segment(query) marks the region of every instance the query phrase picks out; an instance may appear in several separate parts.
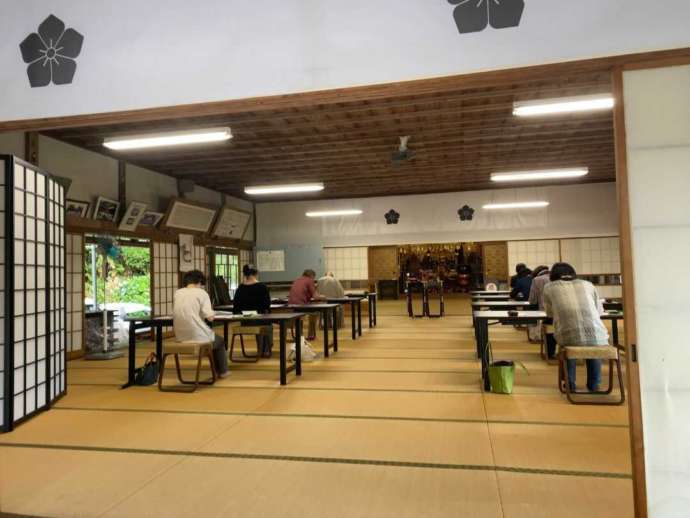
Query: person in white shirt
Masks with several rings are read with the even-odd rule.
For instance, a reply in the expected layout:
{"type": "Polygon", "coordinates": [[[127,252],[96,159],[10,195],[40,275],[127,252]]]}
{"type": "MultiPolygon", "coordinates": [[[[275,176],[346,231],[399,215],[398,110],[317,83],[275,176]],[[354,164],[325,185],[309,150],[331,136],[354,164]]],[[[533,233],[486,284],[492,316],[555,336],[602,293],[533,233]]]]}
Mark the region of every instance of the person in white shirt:
{"type": "MultiPolygon", "coordinates": [[[[333,272],[328,272],[326,275],[318,279],[317,284],[317,292],[321,295],[328,299],[344,298],[346,295],[343,287],[339,280],[336,279],[333,272]]],[[[343,326],[344,318],[343,306],[342,305],[337,308],[338,320],[338,326],[339,328],[343,326]]],[[[329,320],[332,326],[332,318],[329,313],[329,320]]]]}
{"type": "Polygon", "coordinates": [[[213,350],[214,366],[219,377],[223,378],[228,375],[228,359],[224,339],[216,334],[206,321],[213,321],[215,314],[208,294],[203,288],[205,281],[205,276],[201,271],[193,270],[184,274],[183,281],[184,287],[175,292],[173,306],[173,326],[176,340],[180,342],[210,342],[214,344],[213,350]]]}

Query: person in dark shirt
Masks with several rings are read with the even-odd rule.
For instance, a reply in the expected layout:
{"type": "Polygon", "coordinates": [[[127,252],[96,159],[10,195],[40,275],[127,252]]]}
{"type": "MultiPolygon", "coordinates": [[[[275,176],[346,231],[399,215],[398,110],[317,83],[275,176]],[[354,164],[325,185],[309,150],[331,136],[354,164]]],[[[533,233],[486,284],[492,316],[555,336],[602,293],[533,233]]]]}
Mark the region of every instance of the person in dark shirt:
{"type": "MultiPolygon", "coordinates": [[[[244,278],[242,283],[238,288],[235,293],[233,304],[233,313],[240,314],[244,311],[256,311],[261,314],[270,312],[271,302],[270,294],[266,285],[257,280],[258,271],[254,265],[246,264],[243,268],[243,274],[244,278]]],[[[264,333],[256,336],[258,351],[264,357],[270,357],[273,344],[273,333],[272,326],[265,326],[264,333]]]]}
{"type": "Polygon", "coordinates": [[[532,277],[532,271],[526,267],[519,271],[515,284],[511,292],[511,298],[518,300],[528,300],[529,295],[533,278],[532,277]]]}
{"type": "Polygon", "coordinates": [[[515,285],[522,271],[527,269],[527,266],[523,263],[518,263],[516,266],[516,275],[513,275],[510,279],[510,287],[511,289],[515,288],[515,285]]]}

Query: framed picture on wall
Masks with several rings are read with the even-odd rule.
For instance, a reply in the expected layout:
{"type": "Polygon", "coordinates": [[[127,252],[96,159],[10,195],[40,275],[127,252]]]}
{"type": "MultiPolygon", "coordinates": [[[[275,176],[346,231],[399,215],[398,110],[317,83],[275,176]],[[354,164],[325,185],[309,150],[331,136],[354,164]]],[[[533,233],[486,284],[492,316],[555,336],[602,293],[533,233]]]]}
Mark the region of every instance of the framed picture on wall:
{"type": "Polygon", "coordinates": [[[98,197],[96,203],[94,210],[93,219],[97,220],[114,222],[116,221],[120,203],[117,201],[103,197],[98,197]]]}
{"type": "Polygon", "coordinates": [[[213,222],[216,216],[216,209],[204,205],[190,200],[184,199],[174,198],[171,202],[167,210],[163,224],[164,227],[177,229],[201,233],[208,233],[213,222]]]}
{"type": "Polygon", "coordinates": [[[76,200],[70,199],[66,199],[66,215],[75,217],[86,218],[87,216],[90,203],[85,201],[76,200]]]}
{"type": "Polygon", "coordinates": [[[164,215],[163,213],[151,211],[145,211],[143,216],[139,222],[139,225],[155,227],[160,222],[164,215]]]}
{"type": "Polygon", "coordinates": [[[146,212],[147,204],[139,202],[131,202],[128,206],[123,217],[120,222],[119,226],[119,230],[130,231],[135,231],[146,212]]]}
{"type": "Polygon", "coordinates": [[[220,210],[212,231],[212,236],[217,237],[235,239],[243,239],[247,230],[251,217],[251,213],[224,206],[220,210]]]}

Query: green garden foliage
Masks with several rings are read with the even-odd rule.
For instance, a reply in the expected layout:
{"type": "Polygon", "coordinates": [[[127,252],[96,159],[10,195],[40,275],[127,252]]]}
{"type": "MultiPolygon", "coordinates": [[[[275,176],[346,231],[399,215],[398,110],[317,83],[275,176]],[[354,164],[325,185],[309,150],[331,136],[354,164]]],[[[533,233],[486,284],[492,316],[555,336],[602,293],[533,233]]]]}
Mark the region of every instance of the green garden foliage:
{"type": "MultiPolygon", "coordinates": [[[[102,278],[103,256],[97,253],[97,285],[99,302],[104,301],[104,289],[107,288],[107,302],[129,302],[142,304],[150,306],[150,290],[151,286],[150,269],[150,250],[146,247],[122,246],[120,256],[116,261],[111,258],[107,258],[107,285],[105,288],[102,278]]],[[[84,257],[85,281],[85,297],[91,298],[93,293],[93,283],[91,267],[92,254],[92,248],[87,244],[84,257]]]]}

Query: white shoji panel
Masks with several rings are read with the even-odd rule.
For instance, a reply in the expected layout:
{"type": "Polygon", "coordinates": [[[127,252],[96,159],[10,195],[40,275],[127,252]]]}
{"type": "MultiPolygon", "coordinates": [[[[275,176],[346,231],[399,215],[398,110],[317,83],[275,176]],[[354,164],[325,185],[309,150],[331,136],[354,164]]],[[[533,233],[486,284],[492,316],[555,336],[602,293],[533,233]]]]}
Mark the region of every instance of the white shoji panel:
{"type": "Polygon", "coordinates": [[[208,274],[207,269],[208,264],[207,263],[206,249],[204,246],[200,246],[194,245],[194,268],[202,272],[206,275],[208,274]]]}
{"type": "Polygon", "coordinates": [[[252,250],[248,250],[240,249],[239,252],[240,265],[240,269],[244,267],[244,265],[249,264],[254,264],[254,255],[252,250]]]}
{"type": "Polygon", "coordinates": [[[559,240],[534,240],[532,241],[512,241],[508,242],[508,249],[509,271],[511,276],[515,271],[515,266],[519,263],[523,263],[532,269],[540,265],[545,265],[550,266],[556,262],[560,261],[559,240]]]}
{"type": "Polygon", "coordinates": [[[84,242],[83,235],[79,234],[67,234],[67,259],[66,264],[67,286],[67,302],[66,306],[67,312],[67,351],[78,351],[83,349],[83,315],[84,305],[83,282],[84,242]]]}
{"type": "Polygon", "coordinates": [[[341,247],[339,248],[323,248],[324,256],[325,270],[333,272],[336,278],[340,280],[368,280],[368,247],[341,247]]]}
{"type": "Polygon", "coordinates": [[[617,274],[621,273],[619,249],[620,244],[618,237],[608,237],[604,238],[590,238],[561,240],[563,260],[572,264],[578,273],[583,275],[598,274],[617,274]]]}
{"type": "Polygon", "coordinates": [[[47,179],[48,209],[48,243],[50,257],[49,280],[50,317],[49,368],[50,396],[52,400],[66,391],[65,369],[66,349],[66,250],[66,238],[64,228],[65,202],[64,189],[55,179],[47,179]]]}
{"type": "Polygon", "coordinates": [[[174,294],[179,286],[179,280],[178,245],[174,243],[154,242],[153,247],[154,277],[154,304],[153,306],[154,314],[158,316],[171,315],[173,310],[173,302],[174,294]]]}

